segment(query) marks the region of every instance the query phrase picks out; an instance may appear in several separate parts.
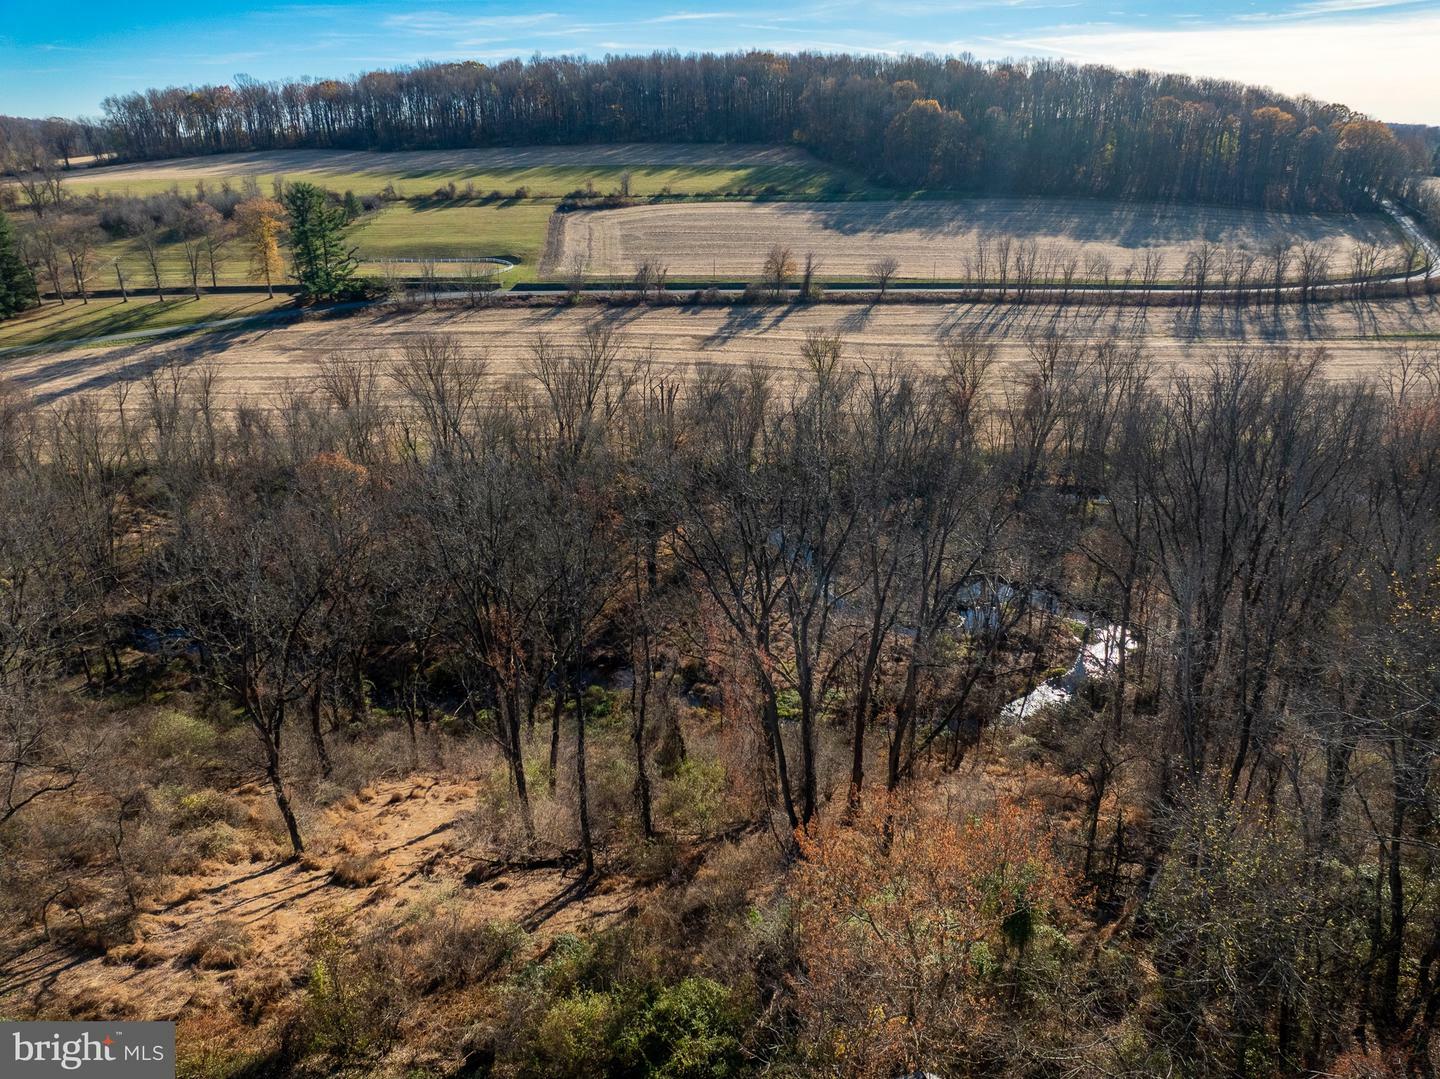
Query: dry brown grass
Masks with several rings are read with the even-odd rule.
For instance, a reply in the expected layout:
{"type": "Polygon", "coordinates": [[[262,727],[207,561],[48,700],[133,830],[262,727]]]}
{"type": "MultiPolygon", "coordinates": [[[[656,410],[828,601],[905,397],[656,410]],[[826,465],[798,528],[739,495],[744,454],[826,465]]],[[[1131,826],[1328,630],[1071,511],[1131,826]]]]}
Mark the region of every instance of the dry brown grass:
{"type": "Polygon", "coordinates": [[[383,865],[376,856],[368,855],[344,856],[337,861],[331,872],[331,882],[341,887],[354,888],[370,887],[383,877],[383,865]]]}
{"type": "MultiPolygon", "coordinates": [[[[421,775],[408,780],[380,782],[318,814],[310,830],[343,836],[338,852],[315,839],[322,856],[313,860],[211,865],[178,885],[164,905],[104,939],[80,939],[57,914],[55,940],[37,940],[14,959],[0,983],[0,1008],[12,1015],[89,1013],[102,1007],[106,1015],[151,1019],[193,1016],[204,1011],[207,1001],[238,1005],[246,1014],[259,1015],[290,991],[308,966],[306,943],[316,926],[331,916],[359,928],[404,922],[398,937],[413,947],[417,981],[463,980],[503,960],[514,939],[505,926],[521,922],[571,888],[574,879],[560,869],[524,869],[500,874],[482,887],[463,888],[460,883],[484,851],[461,839],[456,825],[471,811],[474,784],[445,775],[421,775]],[[337,887],[339,875],[360,886],[337,887]]],[[[618,879],[612,886],[561,907],[537,932],[540,939],[615,923],[635,904],[635,885],[618,879]]],[[[257,788],[244,796],[260,805],[269,795],[257,788]]]]}
{"type": "MultiPolygon", "coordinates": [[[[250,935],[243,925],[234,919],[222,918],[204,927],[181,954],[181,960],[203,970],[219,971],[237,969],[250,957],[253,947],[250,935]]],[[[149,957],[154,959],[154,948],[149,957]]]]}
{"type": "Polygon", "coordinates": [[[1290,214],[1249,209],[1108,202],[1074,199],[994,199],[948,201],[808,203],[700,203],[652,205],[559,215],[555,227],[564,231],[560,242],[551,244],[543,273],[557,274],[581,260],[593,275],[625,275],[644,259],[668,266],[671,276],[759,276],[768,251],[776,244],[791,247],[797,260],[813,252],[821,277],[864,277],[872,263],[885,255],[897,259],[902,279],[956,279],[974,276],[977,241],[1009,236],[1015,244],[1035,241],[1042,263],[1076,257],[1078,277],[1102,278],[1090,260],[1104,258],[1117,277],[1129,263],[1139,272],[1146,250],[1157,250],[1164,260],[1163,278],[1179,278],[1190,246],[1200,240],[1260,252],[1278,237],[1325,244],[1341,274],[1355,245],[1372,242],[1393,246],[1399,239],[1386,219],[1378,215],[1290,214]]]}

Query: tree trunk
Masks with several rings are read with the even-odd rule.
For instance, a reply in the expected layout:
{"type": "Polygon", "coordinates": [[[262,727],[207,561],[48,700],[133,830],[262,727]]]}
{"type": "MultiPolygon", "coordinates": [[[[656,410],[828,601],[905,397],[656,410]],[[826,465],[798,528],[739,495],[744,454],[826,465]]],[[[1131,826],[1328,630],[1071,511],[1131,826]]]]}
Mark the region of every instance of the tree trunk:
{"type": "Polygon", "coordinates": [[[260,734],[266,758],[266,775],[271,787],[278,808],[284,821],[294,854],[298,856],[304,852],[304,845],[292,807],[281,775],[280,756],[280,734],[278,728],[272,733],[263,720],[255,723],[260,734]]]}
{"type": "Polygon", "coordinates": [[[864,781],[864,747],[866,727],[870,717],[874,676],[883,639],[880,633],[879,620],[879,605],[872,625],[869,645],[859,682],[859,690],[852,719],[852,764],[848,806],[852,810],[858,806],[864,781]]]}
{"type": "Polygon", "coordinates": [[[777,771],[777,780],[788,822],[792,831],[799,827],[800,821],[796,811],[790,783],[787,758],[779,725],[778,709],[773,688],[767,685],[764,689],[765,698],[762,714],[765,733],[777,771]]]}
{"type": "Polygon", "coordinates": [[[587,878],[594,872],[594,851],[589,812],[588,793],[586,736],[586,719],[579,689],[577,683],[572,689],[572,697],[575,710],[576,736],[576,759],[575,763],[579,829],[584,862],[584,874],[587,878]]]}
{"type": "Polygon", "coordinates": [[[553,796],[557,788],[558,762],[561,719],[568,690],[568,686],[563,679],[558,678],[552,708],[552,717],[549,756],[549,776],[548,783],[550,794],[553,796]]]}
{"type": "Polygon", "coordinates": [[[329,778],[332,773],[332,763],[329,756],[322,728],[323,680],[317,680],[311,691],[309,705],[309,712],[311,740],[324,777],[329,778]]]}
{"type": "Polygon", "coordinates": [[[513,692],[505,697],[506,728],[505,732],[514,786],[520,807],[527,840],[533,843],[535,836],[533,816],[529,797],[524,765],[522,733],[519,704],[513,692]]]}

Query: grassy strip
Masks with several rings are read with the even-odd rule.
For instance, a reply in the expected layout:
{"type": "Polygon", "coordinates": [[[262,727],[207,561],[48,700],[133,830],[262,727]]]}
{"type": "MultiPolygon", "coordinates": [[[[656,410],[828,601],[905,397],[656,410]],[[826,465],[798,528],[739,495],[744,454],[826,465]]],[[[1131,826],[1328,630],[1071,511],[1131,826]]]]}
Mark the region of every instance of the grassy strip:
{"type": "MultiPolygon", "coordinates": [[[[277,179],[310,181],[335,190],[353,190],[358,194],[378,193],[389,185],[404,198],[429,196],[453,183],[462,191],[470,187],[478,197],[496,190],[507,195],[524,186],[530,198],[557,198],[589,186],[603,192],[618,190],[627,173],[632,195],[713,195],[728,192],[772,190],[798,197],[824,197],[828,192],[878,189],[854,176],[831,167],[782,164],[747,167],[677,166],[590,166],[583,165],[469,169],[344,171],[319,169],[253,174],[262,191],[268,194],[277,179]]],[[[189,192],[198,179],[213,187],[227,181],[237,186],[244,174],[224,168],[219,161],[213,171],[198,169],[184,181],[167,178],[139,179],[122,174],[66,177],[66,188],[79,195],[94,192],[145,195],[177,189],[189,192]]]]}
{"type": "Polygon", "coordinates": [[[279,296],[273,301],[262,295],[206,295],[197,300],[192,297],[170,298],[163,302],[150,298],[136,298],[126,302],[116,299],[93,299],[87,305],[75,300],[65,304],[49,303],[0,323],[0,347],[44,345],[138,331],[183,327],[204,322],[269,313],[288,306],[291,297],[279,296]]]}

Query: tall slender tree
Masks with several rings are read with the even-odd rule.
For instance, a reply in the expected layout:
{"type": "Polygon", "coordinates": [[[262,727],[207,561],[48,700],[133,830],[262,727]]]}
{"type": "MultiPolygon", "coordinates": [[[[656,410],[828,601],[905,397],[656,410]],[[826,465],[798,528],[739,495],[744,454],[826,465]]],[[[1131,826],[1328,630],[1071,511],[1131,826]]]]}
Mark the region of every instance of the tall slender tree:
{"type": "Polygon", "coordinates": [[[7,216],[0,210],[0,318],[7,318],[38,303],[38,292],[33,275],[21,257],[12,227],[7,216]]]}

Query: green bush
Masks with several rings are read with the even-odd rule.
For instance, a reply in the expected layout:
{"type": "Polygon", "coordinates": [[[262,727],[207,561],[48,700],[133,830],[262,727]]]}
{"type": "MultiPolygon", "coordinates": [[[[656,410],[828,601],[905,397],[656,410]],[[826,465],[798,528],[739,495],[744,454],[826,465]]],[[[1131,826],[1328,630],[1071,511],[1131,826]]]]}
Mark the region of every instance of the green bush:
{"type": "Polygon", "coordinates": [[[722,820],[724,807],[725,771],[723,764],[712,761],[702,761],[691,755],[675,769],[674,777],[666,783],[657,804],[659,815],[669,821],[677,831],[704,834],[713,830],[722,820]]]}
{"type": "Polygon", "coordinates": [[[199,762],[212,755],[216,745],[215,730],[204,720],[174,711],[162,711],[151,721],[142,739],[141,749],[145,757],[155,763],[178,759],[199,762]]]}
{"type": "Polygon", "coordinates": [[[387,957],[376,941],[351,941],[328,926],[321,929],[310,949],[313,957],[305,987],[303,1001],[286,1035],[288,1054],[292,1059],[321,1054],[335,1061],[356,1061],[385,1051],[398,1036],[399,1025],[408,1003],[399,979],[389,967],[387,957]]]}
{"type": "Polygon", "coordinates": [[[582,695],[582,703],[588,720],[602,725],[616,713],[612,695],[601,686],[593,685],[586,687],[582,695]]]}
{"type": "Polygon", "coordinates": [[[562,1078],[598,1075],[664,1077],[668,1079],[724,1079],[739,1072],[742,1058],[740,1036],[745,1018],[725,987],[707,978],[692,978],[649,992],[620,988],[604,991],[583,990],[556,1000],[538,1021],[521,1074],[562,1078]]]}
{"type": "Polygon", "coordinates": [[[558,1000],[546,1013],[536,1029],[532,1049],[532,1065],[524,1070],[528,1074],[552,1076],[556,1079],[576,1079],[610,1071],[611,1050],[617,1031],[617,1001],[611,993],[583,992],[558,1000]]]}
{"type": "Polygon", "coordinates": [[[205,787],[182,795],[176,800],[173,820],[176,826],[183,829],[199,828],[218,823],[234,826],[244,821],[246,814],[244,804],[230,794],[205,787]]]}
{"type": "Polygon", "coordinates": [[[792,689],[782,689],[776,695],[776,709],[778,718],[784,721],[798,721],[801,713],[801,699],[799,693],[792,689]]]}
{"type": "Polygon", "coordinates": [[[708,978],[692,977],[661,990],[646,1010],[621,1031],[616,1049],[625,1070],[633,1074],[681,1079],[721,1079],[738,1073],[741,1063],[741,1036],[744,1018],[725,987],[708,978]]]}

